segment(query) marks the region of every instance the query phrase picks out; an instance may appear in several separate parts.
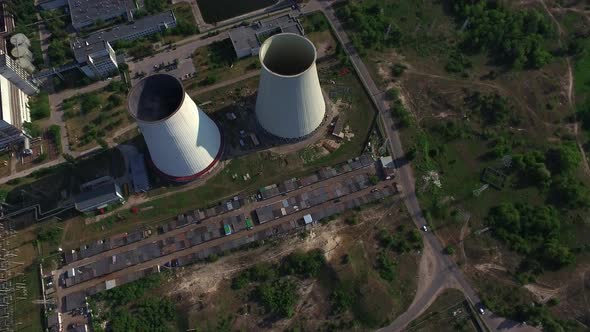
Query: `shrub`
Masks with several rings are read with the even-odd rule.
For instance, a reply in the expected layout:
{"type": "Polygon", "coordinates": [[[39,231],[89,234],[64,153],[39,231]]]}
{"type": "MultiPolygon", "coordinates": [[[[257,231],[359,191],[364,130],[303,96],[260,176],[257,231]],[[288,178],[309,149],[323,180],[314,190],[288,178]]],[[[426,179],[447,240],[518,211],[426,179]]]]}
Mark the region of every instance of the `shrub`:
{"type": "Polygon", "coordinates": [[[294,314],[294,309],[297,299],[296,285],[293,281],[282,279],[276,282],[266,282],[258,286],[255,293],[257,300],[265,307],[267,311],[281,317],[290,317],[294,314]]]}

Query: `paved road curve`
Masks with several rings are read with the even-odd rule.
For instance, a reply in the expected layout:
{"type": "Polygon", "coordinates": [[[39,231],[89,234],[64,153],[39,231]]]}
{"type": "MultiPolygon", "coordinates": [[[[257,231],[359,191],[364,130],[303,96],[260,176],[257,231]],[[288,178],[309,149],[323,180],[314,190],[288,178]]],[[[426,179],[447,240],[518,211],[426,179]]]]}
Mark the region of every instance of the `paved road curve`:
{"type": "MultiPolygon", "coordinates": [[[[336,16],[333,8],[326,2],[312,1],[310,8],[319,8],[324,12],[351,62],[377,108],[385,129],[385,133],[389,143],[389,147],[398,168],[397,179],[404,188],[405,196],[405,204],[415,224],[419,228],[427,224],[415,193],[415,181],[411,167],[404,157],[404,153],[398,131],[394,127],[394,123],[391,117],[384,94],[377,86],[371,77],[369,72],[357,52],[352,45],[343,27],[336,16]]],[[[390,325],[382,329],[382,331],[401,331],[425,310],[440,290],[450,284],[460,289],[472,303],[477,304],[482,302],[453,260],[442,254],[443,249],[441,244],[433,233],[424,233],[425,248],[431,248],[437,262],[434,267],[435,276],[426,289],[418,290],[416,297],[406,312],[397,319],[390,325]]],[[[529,327],[519,327],[518,323],[507,320],[488,313],[484,318],[489,328],[499,331],[509,329],[516,332],[535,331],[539,330],[529,327]]]]}

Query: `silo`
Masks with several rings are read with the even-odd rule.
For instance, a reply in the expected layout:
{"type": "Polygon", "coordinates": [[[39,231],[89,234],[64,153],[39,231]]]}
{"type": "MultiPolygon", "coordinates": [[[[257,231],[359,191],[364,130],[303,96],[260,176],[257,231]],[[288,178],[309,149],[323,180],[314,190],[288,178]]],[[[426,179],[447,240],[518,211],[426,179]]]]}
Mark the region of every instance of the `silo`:
{"type": "Polygon", "coordinates": [[[256,114],[259,124],[268,132],[279,137],[289,139],[295,139],[307,136],[317,129],[324,119],[326,106],[320,85],[316,65],[316,49],[311,41],[300,35],[289,33],[281,33],[268,38],[261,47],[259,57],[262,66],[256,104],[256,114]]]}
{"type": "Polygon", "coordinates": [[[222,136],[215,122],[204,113],[186,93],[181,83],[176,77],[165,74],[156,74],[144,78],[133,87],[128,97],[128,110],[131,116],[135,118],[147,144],[150,156],[150,163],[161,176],[176,182],[186,182],[195,179],[208,172],[220,159],[222,152],[222,136]]]}

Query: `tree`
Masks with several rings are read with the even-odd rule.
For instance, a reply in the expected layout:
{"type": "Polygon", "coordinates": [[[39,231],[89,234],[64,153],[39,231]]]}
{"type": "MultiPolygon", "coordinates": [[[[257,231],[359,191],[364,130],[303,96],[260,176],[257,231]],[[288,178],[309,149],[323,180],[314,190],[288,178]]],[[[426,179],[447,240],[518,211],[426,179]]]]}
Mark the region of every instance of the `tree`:
{"type": "Polygon", "coordinates": [[[325,264],[325,260],[321,250],[313,250],[306,253],[298,252],[293,253],[286,257],[281,263],[280,269],[282,274],[287,275],[298,275],[306,278],[317,276],[320,270],[325,264]]]}
{"type": "Polygon", "coordinates": [[[144,3],[144,7],[146,11],[150,14],[153,14],[158,13],[164,11],[166,4],[165,0],[145,0],[144,3]]]}
{"type": "Polygon", "coordinates": [[[33,137],[39,137],[41,134],[41,130],[38,124],[36,123],[28,122],[24,122],[23,125],[24,129],[25,128],[26,133],[33,137]]]}
{"type": "Polygon", "coordinates": [[[116,107],[122,105],[123,103],[123,98],[116,94],[113,94],[109,96],[108,99],[109,102],[112,107],[116,107]]]}
{"type": "Polygon", "coordinates": [[[257,298],[267,311],[272,313],[280,317],[291,317],[294,312],[294,307],[297,300],[296,285],[293,281],[282,279],[276,282],[266,282],[258,286],[255,293],[257,298]]]}
{"type": "Polygon", "coordinates": [[[577,146],[574,142],[566,142],[555,148],[548,150],[546,154],[546,163],[549,169],[553,172],[558,174],[562,174],[573,171],[581,164],[582,158],[577,146]]]}
{"type": "Polygon", "coordinates": [[[37,120],[49,117],[50,115],[50,109],[49,100],[47,92],[40,92],[39,94],[33,97],[29,98],[29,107],[32,119],[37,120]]]}
{"type": "Polygon", "coordinates": [[[561,177],[551,183],[549,197],[549,201],[558,207],[571,209],[582,208],[586,208],[590,206],[590,194],[588,189],[584,184],[571,177],[561,177]]]}
{"type": "Polygon", "coordinates": [[[90,93],[91,94],[87,94],[80,96],[81,101],[80,105],[81,109],[81,112],[85,114],[93,111],[98,108],[101,104],[101,99],[96,94],[90,93]]]}
{"type": "Polygon", "coordinates": [[[564,266],[574,263],[575,258],[568,248],[560,244],[557,239],[553,238],[544,243],[542,250],[542,254],[544,259],[545,264],[546,264],[553,269],[557,269],[564,266]]]}

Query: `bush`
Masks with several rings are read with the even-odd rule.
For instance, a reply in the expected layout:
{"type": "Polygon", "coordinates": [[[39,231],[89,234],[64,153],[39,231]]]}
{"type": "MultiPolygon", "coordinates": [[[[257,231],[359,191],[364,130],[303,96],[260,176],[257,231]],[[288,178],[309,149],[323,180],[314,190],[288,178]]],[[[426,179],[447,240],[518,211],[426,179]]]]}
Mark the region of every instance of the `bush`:
{"type": "Polygon", "coordinates": [[[255,293],[256,299],[265,307],[267,311],[281,317],[291,317],[294,312],[294,308],[297,301],[297,294],[296,290],[297,286],[293,281],[282,279],[276,282],[266,282],[258,286],[255,293]]]}
{"type": "Polygon", "coordinates": [[[317,249],[304,253],[300,252],[292,253],[283,260],[280,265],[280,270],[283,275],[296,275],[307,278],[312,277],[316,277],[325,263],[325,259],[321,250],[317,249]]]}
{"type": "Polygon", "coordinates": [[[452,245],[447,245],[449,246],[445,247],[444,252],[447,255],[452,255],[454,254],[456,250],[454,246],[452,245]]]}
{"type": "Polygon", "coordinates": [[[33,122],[24,122],[23,125],[23,127],[27,133],[28,134],[33,137],[37,137],[41,136],[41,130],[38,124],[33,122]]]}
{"type": "Polygon", "coordinates": [[[34,121],[35,120],[46,118],[50,116],[50,111],[49,98],[47,92],[41,92],[37,95],[29,98],[29,105],[31,117],[34,121]]]}
{"type": "Polygon", "coordinates": [[[48,130],[54,141],[57,147],[59,152],[61,153],[62,149],[61,138],[61,127],[58,125],[51,125],[48,130]]]}
{"type": "Polygon", "coordinates": [[[80,96],[80,105],[81,111],[84,115],[85,114],[89,113],[97,109],[101,106],[101,100],[98,96],[98,95],[91,93],[88,94],[85,94],[80,96]]]}
{"type": "Polygon", "coordinates": [[[575,142],[567,142],[555,148],[549,149],[546,155],[546,163],[548,167],[553,173],[560,174],[567,173],[572,171],[576,169],[580,164],[582,160],[582,156],[575,142]]]}
{"type": "Polygon", "coordinates": [[[386,92],[387,97],[389,100],[396,101],[399,99],[400,95],[400,94],[399,90],[395,88],[391,88],[392,89],[388,89],[386,92]]]}
{"type": "Polygon", "coordinates": [[[37,240],[41,242],[47,242],[56,245],[60,243],[62,234],[63,232],[61,228],[54,226],[50,227],[44,227],[39,229],[37,233],[37,240]]]}
{"type": "Polygon", "coordinates": [[[331,295],[330,298],[332,306],[332,310],[336,313],[342,313],[346,311],[351,308],[355,301],[354,292],[352,288],[342,284],[339,284],[334,290],[331,295]]]}
{"type": "Polygon", "coordinates": [[[46,152],[42,152],[44,153],[40,153],[33,161],[35,163],[40,163],[44,162],[47,158],[48,156],[46,152]]]}
{"type": "Polygon", "coordinates": [[[396,263],[389,258],[385,252],[380,252],[377,258],[377,265],[376,267],[379,273],[382,278],[388,281],[394,281],[396,276],[395,271],[396,263]]]}
{"type": "Polygon", "coordinates": [[[392,76],[396,77],[400,77],[404,73],[407,68],[405,65],[401,64],[394,64],[392,68],[392,76]]]}

